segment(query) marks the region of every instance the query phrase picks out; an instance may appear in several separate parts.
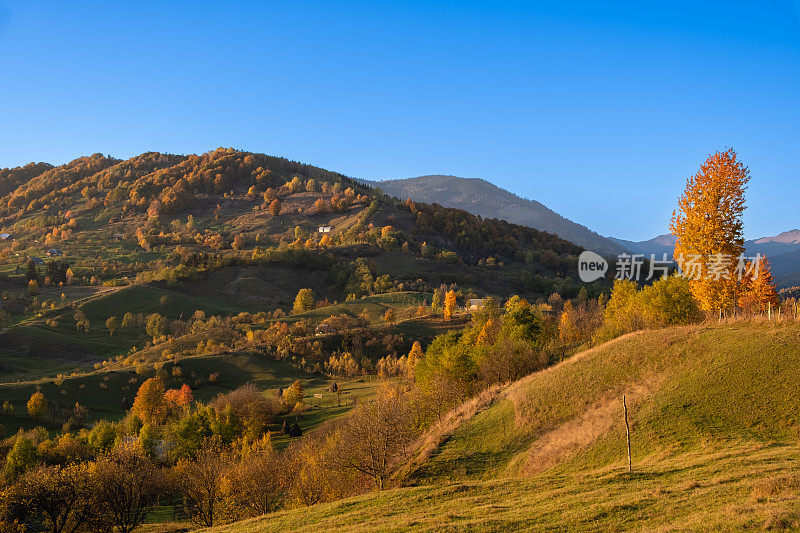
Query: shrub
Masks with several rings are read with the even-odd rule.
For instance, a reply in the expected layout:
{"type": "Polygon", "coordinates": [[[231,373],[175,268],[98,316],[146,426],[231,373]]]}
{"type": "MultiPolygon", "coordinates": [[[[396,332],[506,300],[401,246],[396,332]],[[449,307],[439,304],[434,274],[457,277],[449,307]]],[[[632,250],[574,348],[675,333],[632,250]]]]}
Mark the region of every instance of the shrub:
{"type": "Polygon", "coordinates": [[[292,313],[295,314],[302,313],[313,309],[315,301],[313,290],[309,288],[305,288],[299,290],[294,302],[292,313]]]}
{"type": "Polygon", "coordinates": [[[266,397],[260,392],[254,384],[248,383],[226,394],[219,396],[209,404],[215,409],[220,412],[230,409],[242,424],[252,436],[260,435],[263,430],[272,422],[281,408],[279,401],[274,396],[266,397]]]}
{"type": "Polygon", "coordinates": [[[292,385],[283,391],[282,398],[285,408],[289,410],[295,407],[298,402],[302,402],[304,397],[304,389],[300,380],[296,380],[292,385]]]}
{"type": "Polygon", "coordinates": [[[42,419],[48,414],[48,403],[42,392],[36,391],[31,396],[27,403],[27,411],[30,417],[34,419],[42,419]]]}
{"type": "Polygon", "coordinates": [[[703,315],[690,291],[689,280],[674,276],[660,279],[651,285],[640,289],[636,283],[630,280],[616,280],[612,289],[611,296],[604,312],[603,323],[593,337],[593,342],[600,343],[614,338],[620,335],[648,327],[660,327],[693,323],[702,320],[703,315]]]}

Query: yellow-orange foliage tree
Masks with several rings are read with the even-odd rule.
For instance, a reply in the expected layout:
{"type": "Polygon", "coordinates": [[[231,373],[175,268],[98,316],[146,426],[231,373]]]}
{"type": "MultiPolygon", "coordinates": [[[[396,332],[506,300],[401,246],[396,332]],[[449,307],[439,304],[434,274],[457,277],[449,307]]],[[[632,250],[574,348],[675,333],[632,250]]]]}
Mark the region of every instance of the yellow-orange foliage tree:
{"type": "Polygon", "coordinates": [[[414,341],[411,349],[407,357],[407,363],[409,367],[413,369],[417,362],[424,357],[424,352],[419,341],[414,341]]]}
{"type": "Polygon", "coordinates": [[[141,385],[135,398],[132,410],[144,423],[153,424],[160,424],[164,422],[167,414],[167,403],[165,399],[165,388],[162,379],[156,376],[148,379],[141,385]]]}
{"type": "Polygon", "coordinates": [[[762,256],[757,264],[749,263],[748,270],[742,278],[743,281],[738,300],[739,305],[746,311],[751,312],[764,312],[770,305],[775,306],[779,304],[779,297],[773,279],[771,271],[771,264],[766,256],[762,256]]]}
{"type": "Polygon", "coordinates": [[[40,391],[36,391],[31,396],[27,403],[27,410],[30,417],[34,419],[42,419],[47,415],[48,409],[48,403],[44,396],[40,391]]]}
{"type": "Polygon", "coordinates": [[[690,289],[702,310],[721,314],[735,308],[739,283],[736,274],[737,260],[744,250],[742,214],[745,208],[744,194],[749,178],[749,169],[738,160],[736,152],[732,149],[710,155],[696,174],[687,180],[686,188],[679,200],[679,209],[673,213],[670,229],[677,238],[674,255],[684,274],[691,278],[690,289]]]}
{"type": "Polygon", "coordinates": [[[451,290],[445,295],[444,304],[444,308],[443,312],[444,318],[447,321],[451,320],[455,309],[456,303],[456,295],[455,291],[451,290]]]}
{"type": "Polygon", "coordinates": [[[495,334],[497,329],[495,321],[493,318],[488,318],[478,334],[476,341],[476,345],[481,346],[486,346],[491,345],[494,341],[495,334]]]}
{"type": "Polygon", "coordinates": [[[279,199],[275,199],[269,204],[268,209],[269,213],[273,216],[278,216],[280,213],[282,205],[279,199]]]}

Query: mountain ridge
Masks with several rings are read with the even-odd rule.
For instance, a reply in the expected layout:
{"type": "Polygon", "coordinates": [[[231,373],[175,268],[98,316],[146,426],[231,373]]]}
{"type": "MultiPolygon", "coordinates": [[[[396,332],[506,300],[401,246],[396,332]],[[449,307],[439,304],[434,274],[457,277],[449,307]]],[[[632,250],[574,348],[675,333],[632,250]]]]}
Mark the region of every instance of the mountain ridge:
{"type": "Polygon", "coordinates": [[[538,201],[523,198],[482,178],[466,178],[439,174],[400,179],[372,180],[362,180],[370,185],[380,187],[383,192],[401,199],[408,199],[462,209],[485,218],[497,218],[556,234],[560,237],[590,250],[607,255],[622,253],[626,251],[623,247],[586,227],[562,216],[538,201]]]}

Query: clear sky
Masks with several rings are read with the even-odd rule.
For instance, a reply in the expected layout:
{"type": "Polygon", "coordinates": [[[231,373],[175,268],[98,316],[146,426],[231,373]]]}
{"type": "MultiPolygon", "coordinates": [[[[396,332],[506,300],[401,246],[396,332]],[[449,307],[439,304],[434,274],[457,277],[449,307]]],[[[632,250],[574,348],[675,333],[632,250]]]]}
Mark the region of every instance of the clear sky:
{"type": "Polygon", "coordinates": [[[222,145],[283,156],[358,177],[389,178],[438,173],[484,178],[520,195],[541,201],[556,211],[603,234],[637,240],[663,233],[685,180],[709,153],[732,145],[752,170],[745,234],[751,239],[800,226],[800,0],[583,2],[425,1],[135,2],[0,0],[0,168],[35,161],[61,163],[96,151],[124,158],[149,150],[176,153],[200,153],[222,145]]]}

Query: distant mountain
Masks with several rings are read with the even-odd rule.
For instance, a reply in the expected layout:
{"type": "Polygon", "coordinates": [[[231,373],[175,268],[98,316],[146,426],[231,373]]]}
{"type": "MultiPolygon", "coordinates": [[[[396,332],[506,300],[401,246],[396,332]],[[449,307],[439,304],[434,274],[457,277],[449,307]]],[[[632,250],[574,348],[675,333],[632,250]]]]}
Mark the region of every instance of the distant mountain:
{"type": "Polygon", "coordinates": [[[793,229],[779,234],[773,237],[764,237],[760,239],[753,241],[758,244],[769,243],[800,244],[800,229],[793,229]]]}
{"type": "Polygon", "coordinates": [[[792,286],[800,286],[800,249],[775,256],[769,256],[769,260],[772,267],[772,273],[776,278],[779,286],[783,287],[792,286]]]}
{"type": "MultiPolygon", "coordinates": [[[[774,236],[745,241],[746,255],[751,256],[758,254],[768,256],[775,276],[779,286],[784,287],[800,284],[800,230],[794,229],[774,236]]],[[[671,259],[676,239],[672,234],[665,234],[646,241],[631,241],[610,237],[611,240],[633,252],[647,256],[654,254],[659,258],[665,253],[671,259]]]]}
{"type": "Polygon", "coordinates": [[[415,201],[438,204],[443,206],[461,209],[486,218],[495,218],[549,232],[592,251],[607,255],[626,252],[624,247],[592,231],[584,226],[571,221],[556,213],[539,202],[522,198],[482,179],[474,178],[463,178],[445,175],[430,175],[419,177],[369,182],[370,185],[378,186],[386,193],[401,199],[410,198],[415,201]]]}
{"type": "MultiPolygon", "coordinates": [[[[764,255],[775,256],[800,249],[800,230],[790,230],[774,236],[745,241],[746,252],[751,255],[758,253],[764,255]]],[[[665,252],[671,255],[676,241],[675,235],[664,234],[651,239],[643,241],[632,241],[611,237],[609,239],[635,253],[642,253],[648,255],[652,253],[660,254],[665,252]]]]}
{"type": "MultiPolygon", "coordinates": [[[[775,236],[769,237],[765,237],[755,240],[747,241],[745,244],[748,254],[753,255],[759,253],[763,255],[767,255],[771,258],[780,255],[800,250],[800,230],[795,229],[789,231],[783,232],[775,236]]],[[[800,264],[797,268],[800,269],[800,264]]]]}
{"type": "Polygon", "coordinates": [[[767,255],[772,266],[772,272],[777,282],[780,287],[800,286],[800,230],[795,229],[770,237],[765,237],[745,243],[749,255],[761,254],[767,255]]]}
{"type": "Polygon", "coordinates": [[[645,241],[632,241],[610,237],[609,239],[636,254],[643,254],[647,257],[654,253],[659,260],[666,253],[668,258],[671,258],[673,253],[676,239],[672,234],[664,234],[645,241]]]}

